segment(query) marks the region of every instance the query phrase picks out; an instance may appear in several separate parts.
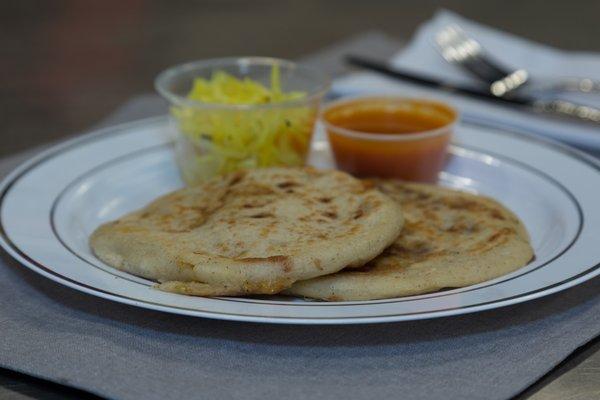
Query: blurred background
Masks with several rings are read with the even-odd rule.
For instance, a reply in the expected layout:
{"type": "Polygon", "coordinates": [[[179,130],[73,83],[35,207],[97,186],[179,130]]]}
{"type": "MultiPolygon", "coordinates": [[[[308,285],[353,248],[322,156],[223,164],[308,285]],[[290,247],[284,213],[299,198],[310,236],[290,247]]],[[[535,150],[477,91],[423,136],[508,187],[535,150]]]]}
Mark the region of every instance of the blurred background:
{"type": "Polygon", "coordinates": [[[295,59],[364,31],[380,31],[397,39],[407,41],[417,26],[431,17],[437,8],[447,8],[475,20],[539,42],[570,50],[600,51],[599,30],[600,0],[556,1],[460,0],[439,2],[427,0],[411,1],[371,0],[257,0],[253,1],[233,0],[187,1],[113,0],[96,1],[74,0],[55,1],[1,0],[0,8],[0,157],[72,134],[93,125],[133,95],[153,92],[153,79],[158,72],[173,64],[196,59],[237,55],[264,55],[295,59]]]}

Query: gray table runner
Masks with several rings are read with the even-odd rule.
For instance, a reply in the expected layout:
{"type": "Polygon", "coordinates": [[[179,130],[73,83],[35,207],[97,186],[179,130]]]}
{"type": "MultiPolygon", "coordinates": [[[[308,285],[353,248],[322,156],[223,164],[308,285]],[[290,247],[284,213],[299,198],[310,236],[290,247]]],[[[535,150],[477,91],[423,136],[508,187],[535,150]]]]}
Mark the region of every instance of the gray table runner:
{"type": "MultiPolygon", "coordinates": [[[[145,310],[96,298],[59,285],[33,273],[2,252],[0,258],[0,366],[117,399],[213,398],[218,399],[241,398],[249,400],[271,398],[367,399],[388,398],[421,399],[507,399],[521,392],[579,347],[600,333],[600,279],[543,299],[502,309],[457,317],[402,323],[354,326],[286,326],[228,322],[179,316],[145,310]]],[[[154,96],[146,96],[129,103],[107,120],[109,124],[164,112],[164,104],[154,96]]],[[[24,155],[0,162],[0,174],[5,175],[24,155]]]]}

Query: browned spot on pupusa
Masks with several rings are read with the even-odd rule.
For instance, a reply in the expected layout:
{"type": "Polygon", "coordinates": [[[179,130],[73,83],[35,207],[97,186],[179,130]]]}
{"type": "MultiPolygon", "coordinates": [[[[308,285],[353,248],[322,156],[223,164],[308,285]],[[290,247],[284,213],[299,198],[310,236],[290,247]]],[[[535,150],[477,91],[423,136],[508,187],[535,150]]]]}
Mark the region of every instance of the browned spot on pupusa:
{"type": "Polygon", "coordinates": [[[182,269],[193,269],[194,267],[195,266],[191,263],[180,260],[177,260],[176,263],[177,267],[181,268],[182,269]]]}
{"type": "Polygon", "coordinates": [[[302,222],[307,222],[313,219],[314,217],[314,216],[311,212],[311,214],[304,215],[298,218],[299,221],[302,222]]]}
{"type": "Polygon", "coordinates": [[[412,243],[395,243],[386,249],[385,253],[391,255],[423,255],[432,251],[429,245],[425,242],[420,241],[416,241],[412,243]]]}
{"type": "Polygon", "coordinates": [[[494,242],[498,240],[504,236],[509,235],[514,233],[514,230],[510,228],[503,228],[491,235],[487,240],[489,242],[494,242]]]}
{"type": "Polygon", "coordinates": [[[476,212],[479,211],[483,212],[492,210],[491,208],[485,205],[473,200],[465,198],[459,197],[457,198],[451,198],[437,199],[436,201],[444,205],[453,210],[460,210],[476,212]]]}
{"type": "Polygon", "coordinates": [[[272,202],[267,199],[256,199],[242,204],[242,207],[246,209],[257,208],[263,207],[268,205],[272,202]]]}
{"type": "Polygon", "coordinates": [[[433,197],[431,194],[418,190],[406,187],[399,187],[398,189],[402,195],[406,200],[419,201],[423,202],[432,199],[433,197]]]}
{"type": "Polygon", "coordinates": [[[356,210],[353,217],[354,219],[358,219],[362,217],[364,214],[364,212],[362,208],[360,208],[356,210]]]}
{"type": "Polygon", "coordinates": [[[275,217],[274,216],[272,213],[257,213],[259,214],[251,215],[250,218],[260,219],[263,218],[275,217]]]}
{"type": "Polygon", "coordinates": [[[469,251],[474,252],[482,252],[494,247],[507,240],[508,240],[507,236],[514,234],[514,229],[506,227],[502,228],[495,232],[486,239],[482,241],[477,243],[468,249],[469,251]]]}
{"type": "Polygon", "coordinates": [[[501,220],[505,220],[506,219],[502,213],[499,210],[493,209],[491,210],[490,211],[490,216],[495,219],[501,220]]]}
{"type": "Polygon", "coordinates": [[[263,258],[259,257],[255,257],[243,258],[236,260],[239,261],[251,263],[271,263],[278,264],[282,267],[285,272],[290,272],[292,268],[292,260],[287,256],[280,255],[276,256],[272,256],[263,258]]]}
{"type": "Polygon", "coordinates": [[[428,208],[426,208],[422,210],[423,217],[427,220],[432,221],[437,221],[439,224],[440,219],[438,213],[436,213],[432,210],[428,208]]]}
{"type": "Polygon", "coordinates": [[[347,235],[350,235],[355,233],[362,229],[361,226],[357,225],[353,225],[347,233],[347,235]]]}
{"type": "Polygon", "coordinates": [[[470,234],[476,232],[477,228],[478,227],[474,224],[467,224],[463,223],[463,224],[458,223],[453,225],[445,230],[446,232],[470,234]]]}
{"type": "Polygon", "coordinates": [[[332,219],[336,219],[338,218],[338,214],[336,212],[332,211],[327,211],[323,212],[323,215],[327,217],[332,219]]]}
{"type": "Polygon", "coordinates": [[[376,199],[367,199],[368,202],[369,200],[369,210],[373,210],[377,209],[381,207],[382,203],[380,200],[376,199]]]}
{"type": "Polygon", "coordinates": [[[286,181],[278,184],[276,186],[282,189],[287,189],[295,187],[301,186],[298,182],[290,181],[286,181]]]}
{"type": "Polygon", "coordinates": [[[330,203],[333,199],[330,197],[320,197],[322,198],[318,198],[318,201],[322,203],[326,204],[330,203]]]}
{"type": "Polygon", "coordinates": [[[268,186],[268,185],[256,183],[250,184],[245,184],[235,188],[235,189],[232,193],[238,196],[263,196],[268,195],[276,193],[275,192],[272,187],[268,186]]]}
{"type": "Polygon", "coordinates": [[[240,182],[244,177],[246,173],[243,171],[239,171],[232,176],[230,182],[229,181],[229,186],[233,186],[240,182]]]}
{"type": "Polygon", "coordinates": [[[322,264],[320,260],[316,259],[313,262],[313,263],[317,269],[322,270],[323,268],[322,269],[322,264]]]}

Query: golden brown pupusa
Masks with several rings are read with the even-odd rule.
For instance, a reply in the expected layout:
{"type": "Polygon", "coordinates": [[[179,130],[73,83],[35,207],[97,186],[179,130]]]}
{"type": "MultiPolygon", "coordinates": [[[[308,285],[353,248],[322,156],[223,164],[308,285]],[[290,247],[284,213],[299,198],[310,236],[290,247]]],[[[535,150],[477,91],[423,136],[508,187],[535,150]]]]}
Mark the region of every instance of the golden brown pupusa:
{"type": "Polygon", "coordinates": [[[333,301],[346,300],[364,300],[396,297],[426,293],[446,288],[467,286],[498,277],[526,265],[534,257],[526,229],[514,214],[492,199],[432,185],[404,183],[390,180],[375,181],[380,190],[395,200],[402,207],[405,220],[404,228],[396,241],[380,255],[359,269],[348,269],[335,274],[296,283],[285,293],[333,301]]]}
{"type": "Polygon", "coordinates": [[[347,266],[360,266],[379,254],[397,237],[402,225],[402,213],[397,203],[368,184],[339,171],[321,171],[310,168],[265,168],[231,174],[195,187],[185,188],[162,197],[140,210],[98,228],[91,237],[90,243],[96,255],[107,264],[134,274],[160,281],[159,288],[180,293],[205,296],[277,293],[297,281],[335,272],[347,266]]]}

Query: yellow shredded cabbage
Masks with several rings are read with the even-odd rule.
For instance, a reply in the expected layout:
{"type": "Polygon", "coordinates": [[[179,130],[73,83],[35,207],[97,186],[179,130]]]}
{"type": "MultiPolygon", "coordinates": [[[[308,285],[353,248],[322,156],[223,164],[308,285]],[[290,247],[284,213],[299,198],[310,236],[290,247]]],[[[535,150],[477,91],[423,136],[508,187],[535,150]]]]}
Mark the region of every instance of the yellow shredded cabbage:
{"type": "MultiPolygon", "coordinates": [[[[221,108],[215,107],[205,108],[181,106],[173,107],[171,111],[187,144],[183,146],[193,146],[193,151],[187,151],[180,154],[179,162],[184,180],[189,184],[197,183],[218,175],[241,169],[281,165],[296,166],[304,164],[316,116],[316,105],[289,105],[283,104],[279,107],[270,107],[243,109],[221,108]]],[[[254,105],[279,103],[306,98],[306,93],[295,91],[284,92],[281,87],[279,67],[275,66],[271,69],[270,88],[249,78],[239,79],[223,71],[215,71],[210,79],[196,78],[187,99],[206,103],[232,105],[254,105]]]]}

